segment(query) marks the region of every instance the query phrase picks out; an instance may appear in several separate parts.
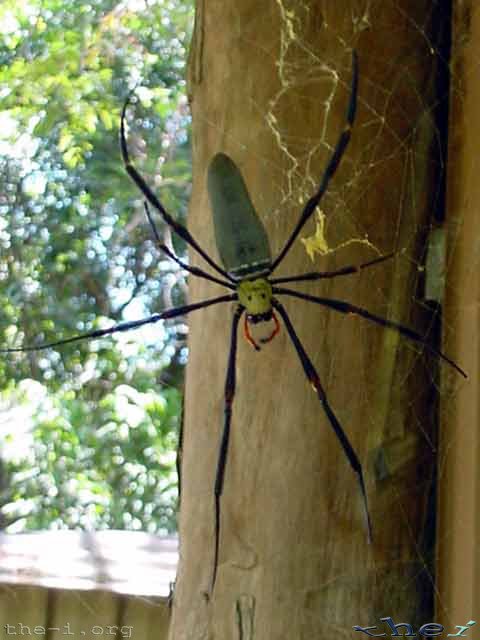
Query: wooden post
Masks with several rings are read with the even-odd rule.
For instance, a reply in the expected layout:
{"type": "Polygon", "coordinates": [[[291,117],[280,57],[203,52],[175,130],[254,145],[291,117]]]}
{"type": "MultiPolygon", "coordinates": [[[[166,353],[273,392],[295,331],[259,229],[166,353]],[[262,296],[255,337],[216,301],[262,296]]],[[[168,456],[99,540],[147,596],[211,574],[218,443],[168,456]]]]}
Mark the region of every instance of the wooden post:
{"type": "MultiPolygon", "coordinates": [[[[223,499],[220,562],[215,593],[207,600],[213,555],[213,490],[223,413],[223,394],[232,310],[227,307],[211,308],[190,317],[190,352],[186,388],[180,566],[173,611],[171,639],[206,638],[270,640],[276,638],[319,638],[334,634],[351,637],[353,625],[381,625],[380,616],[419,626],[432,618],[432,570],[425,561],[425,529],[434,464],[430,441],[434,430],[430,371],[418,351],[398,336],[352,316],[341,316],[316,306],[284,298],[286,308],[319,373],[331,404],[365,467],[375,541],[368,545],[358,484],[317,398],[306,380],[285,330],[258,354],[239,336],[237,389],[223,499]]],[[[306,292],[349,301],[424,332],[430,319],[414,301],[422,292],[421,260],[425,247],[440,165],[431,108],[435,101],[435,41],[439,28],[429,2],[370,2],[360,8],[357,0],[257,1],[199,1],[190,69],[190,87],[193,110],[194,178],[189,227],[202,244],[217,257],[206,189],[206,168],[218,150],[230,155],[242,171],[254,203],[267,228],[274,255],[281,249],[299,216],[302,205],[313,192],[345,120],[351,77],[351,49],[357,49],[360,63],[359,111],[350,148],[321,206],[326,215],[328,246],[347,245],[312,265],[301,242],[296,243],[277,275],[332,269],[377,257],[368,245],[350,241],[367,239],[381,251],[404,250],[395,260],[353,276],[297,287],[306,292]]],[[[190,301],[218,295],[218,287],[192,279],[190,301]]],[[[313,222],[302,235],[313,235],[313,222]]]]}
{"type": "Polygon", "coordinates": [[[448,348],[454,357],[463,364],[469,375],[467,383],[453,386],[443,400],[442,445],[440,453],[439,500],[437,617],[451,631],[455,625],[464,625],[473,618],[479,622],[480,604],[480,558],[479,545],[480,525],[479,504],[480,434],[479,377],[479,310],[480,282],[478,259],[480,191],[479,170],[480,91],[479,74],[480,44],[480,13],[478,4],[472,1],[454,3],[453,41],[451,71],[451,99],[447,201],[448,248],[447,291],[444,320],[448,348]]]}

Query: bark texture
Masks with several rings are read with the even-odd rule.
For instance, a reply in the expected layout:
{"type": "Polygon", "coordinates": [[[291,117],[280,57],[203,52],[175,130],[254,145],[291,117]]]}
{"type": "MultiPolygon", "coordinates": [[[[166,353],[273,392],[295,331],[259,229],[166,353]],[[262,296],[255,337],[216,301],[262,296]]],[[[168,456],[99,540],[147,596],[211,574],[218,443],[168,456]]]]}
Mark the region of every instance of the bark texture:
{"type": "MultiPolygon", "coordinates": [[[[430,440],[435,412],[430,386],[431,376],[419,355],[395,334],[301,301],[282,298],[298,333],[319,372],[331,404],[364,465],[375,543],[368,546],[358,483],[301,368],[285,330],[258,354],[239,336],[236,396],[222,507],[222,526],[217,584],[212,600],[206,600],[213,560],[213,489],[223,416],[223,395],[232,311],[227,305],[195,313],[190,320],[190,357],[187,371],[181,519],[181,556],[170,639],[274,640],[352,637],[353,625],[378,625],[382,615],[421,625],[431,617],[431,574],[425,560],[425,544],[431,544],[428,514],[434,460],[430,440]]],[[[194,176],[189,229],[212,255],[217,256],[206,188],[206,168],[216,151],[228,153],[241,169],[255,205],[268,230],[274,256],[283,247],[305,201],[319,181],[330,151],[343,127],[351,77],[351,48],[357,49],[360,66],[359,108],[351,144],[322,206],[328,219],[327,234],[330,247],[363,236],[383,252],[405,249],[396,259],[355,276],[296,286],[299,290],[349,301],[424,331],[429,321],[414,298],[422,293],[417,266],[423,252],[440,170],[435,124],[430,109],[435,100],[436,57],[430,53],[439,24],[431,1],[285,0],[214,0],[198,3],[194,43],[190,61],[190,90],[193,112],[194,176]]],[[[376,257],[366,245],[352,244],[312,264],[299,240],[278,270],[278,275],[330,269],[376,257]]],[[[190,301],[218,295],[222,290],[209,282],[193,280],[190,301]]],[[[313,222],[302,235],[313,234],[313,222]]]]}

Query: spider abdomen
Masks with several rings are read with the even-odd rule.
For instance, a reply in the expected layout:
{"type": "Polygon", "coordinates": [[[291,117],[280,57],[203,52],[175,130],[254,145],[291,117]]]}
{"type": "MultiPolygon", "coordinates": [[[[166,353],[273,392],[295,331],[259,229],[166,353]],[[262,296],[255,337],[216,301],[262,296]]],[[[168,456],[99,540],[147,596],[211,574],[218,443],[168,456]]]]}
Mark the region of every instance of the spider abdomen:
{"type": "Polygon", "coordinates": [[[226,154],[218,153],[211,161],[208,172],[208,188],[212,209],[216,243],[221,260],[228,274],[235,280],[239,281],[247,277],[258,277],[270,273],[271,253],[267,233],[254,208],[241,173],[233,161],[226,154]]]}

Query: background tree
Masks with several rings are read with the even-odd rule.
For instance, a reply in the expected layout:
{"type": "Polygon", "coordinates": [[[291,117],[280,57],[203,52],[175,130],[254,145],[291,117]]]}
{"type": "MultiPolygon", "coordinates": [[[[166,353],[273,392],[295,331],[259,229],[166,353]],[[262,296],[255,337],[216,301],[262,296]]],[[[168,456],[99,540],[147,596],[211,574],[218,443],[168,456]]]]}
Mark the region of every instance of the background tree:
{"type": "MultiPolygon", "coordinates": [[[[144,214],[142,200],[123,169],[118,144],[119,113],[129,91],[136,86],[138,99],[129,130],[134,157],[161,191],[166,204],[183,220],[190,188],[189,119],[184,93],[183,68],[191,21],[190,2],[136,4],[113,1],[63,3],[56,0],[33,0],[25,4],[7,0],[0,8],[3,37],[0,46],[1,126],[0,195],[0,345],[5,346],[39,343],[157,311],[185,299],[185,276],[157,251],[144,214]]],[[[175,495],[174,450],[179,419],[182,371],[186,357],[185,326],[181,320],[161,331],[137,332],[114,339],[79,343],[73,347],[0,358],[4,434],[2,451],[9,461],[10,490],[3,493],[5,524],[16,520],[16,528],[100,526],[172,530],[175,526],[175,495]],[[19,441],[18,432],[29,431],[33,423],[32,440],[19,441]],[[36,410],[26,408],[34,401],[36,410]]],[[[175,248],[183,255],[184,247],[174,238],[175,248]]]]}
{"type": "MultiPolygon", "coordinates": [[[[305,379],[285,331],[258,355],[241,339],[238,348],[238,376],[229,461],[225,483],[219,570],[213,598],[206,598],[213,562],[213,485],[219,445],[230,313],[210,308],[190,319],[191,356],[188,364],[181,524],[181,558],[170,638],[310,638],[352,633],[352,625],[374,625],[380,616],[390,614],[417,627],[432,617],[433,576],[430,561],[434,535],[433,496],[437,363],[428,362],[404,339],[351,317],[339,317],[313,305],[284,303],[324,382],[331,403],[364,464],[376,543],[368,546],[356,480],[316,398],[305,379]]],[[[323,270],[362,262],[379,252],[399,251],[394,261],[358,275],[301,288],[343,299],[414,327],[435,339],[436,317],[426,299],[425,263],[429,231],[443,219],[442,159],[447,95],[445,34],[450,22],[438,2],[337,2],[314,0],[307,2],[199,3],[190,66],[190,89],[193,112],[194,176],[189,229],[216,256],[205,182],[208,163],[217,150],[228,153],[241,168],[255,204],[269,232],[274,254],[280,250],[305,201],[318,183],[335,140],[344,125],[350,78],[351,48],[357,49],[360,62],[359,110],[349,151],[322,204],[327,217],[326,236],[330,247],[342,247],[314,265],[323,270]]],[[[313,269],[302,243],[298,242],[281,269],[282,275],[313,269]]],[[[192,301],[219,293],[212,284],[194,281],[192,301]]]]}

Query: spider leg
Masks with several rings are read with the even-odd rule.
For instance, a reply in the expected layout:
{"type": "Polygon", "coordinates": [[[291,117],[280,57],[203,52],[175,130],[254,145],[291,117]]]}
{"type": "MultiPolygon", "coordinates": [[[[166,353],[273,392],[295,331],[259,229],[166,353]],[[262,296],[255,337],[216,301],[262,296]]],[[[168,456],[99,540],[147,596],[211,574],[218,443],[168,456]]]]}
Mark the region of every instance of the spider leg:
{"type": "Polygon", "coordinates": [[[394,330],[413,341],[422,345],[433,354],[446,362],[465,378],[469,376],[451,359],[431,345],[417,332],[401,324],[376,315],[363,308],[341,300],[313,296],[305,293],[283,288],[273,287],[274,294],[287,295],[309,301],[334,310],[340,313],[357,315],[381,326],[394,330]]]}
{"type": "Polygon", "coordinates": [[[230,345],[225,386],[224,423],[218,460],[217,465],[214,491],[215,513],[215,544],[213,568],[210,589],[210,595],[212,594],[215,586],[218,564],[219,553],[221,504],[221,498],[223,491],[225,469],[228,455],[232,408],[236,384],[236,363],[237,341],[238,337],[237,333],[239,321],[244,310],[243,306],[239,305],[233,315],[231,331],[230,345]]]}
{"type": "Polygon", "coordinates": [[[322,177],[318,190],[307,202],[302,212],[299,220],[288,240],[279,254],[273,261],[270,268],[270,274],[274,271],[283,260],[304,226],[316,209],[328,187],[330,181],[337,169],[351,137],[351,132],[356,113],[358,81],[358,59],[355,49],[352,52],[352,77],[350,97],[347,109],[346,124],[338,140],[322,177]]]}
{"type": "Polygon", "coordinates": [[[236,294],[229,294],[206,300],[196,303],[176,307],[140,320],[119,323],[111,327],[73,336],[69,338],[59,340],[34,346],[29,346],[14,348],[0,349],[0,353],[10,353],[39,351],[87,339],[97,338],[119,332],[127,331],[135,329],[147,324],[152,324],[161,320],[173,318],[181,315],[185,315],[193,311],[224,302],[233,301],[237,299],[236,294]]]}
{"type": "Polygon", "coordinates": [[[120,135],[120,141],[121,151],[126,171],[148,201],[161,215],[163,219],[173,230],[179,236],[205,260],[209,265],[229,281],[233,281],[226,271],[216,264],[200,246],[189,232],[187,228],[175,220],[166,210],[140,174],[133,165],[130,159],[126,139],[125,128],[126,110],[128,106],[131,94],[129,94],[121,112],[120,135]]]}
{"type": "Polygon", "coordinates": [[[221,280],[197,267],[189,265],[180,260],[175,253],[171,250],[162,242],[146,201],[144,201],[144,206],[147,217],[159,249],[175,262],[183,269],[189,273],[198,277],[214,282],[230,289],[234,290],[235,286],[230,282],[221,280]]]}
{"type": "Polygon", "coordinates": [[[328,279],[359,272],[364,269],[380,263],[392,258],[396,254],[394,252],[381,256],[364,263],[357,265],[352,265],[346,266],[334,271],[316,272],[311,272],[294,276],[275,278],[269,280],[271,284],[288,283],[292,282],[311,281],[322,279],[328,279]]]}
{"type": "Polygon", "coordinates": [[[368,541],[372,542],[372,526],[368,507],[367,496],[361,463],[346,434],[329,404],[326,395],[319,378],[317,372],[298,337],[287,313],[283,306],[276,299],[272,299],[272,305],[277,309],[283,320],[288,333],[298,355],[305,373],[320,401],[330,424],[344,451],[352,470],[356,473],[363,502],[364,512],[367,529],[368,541]]]}

